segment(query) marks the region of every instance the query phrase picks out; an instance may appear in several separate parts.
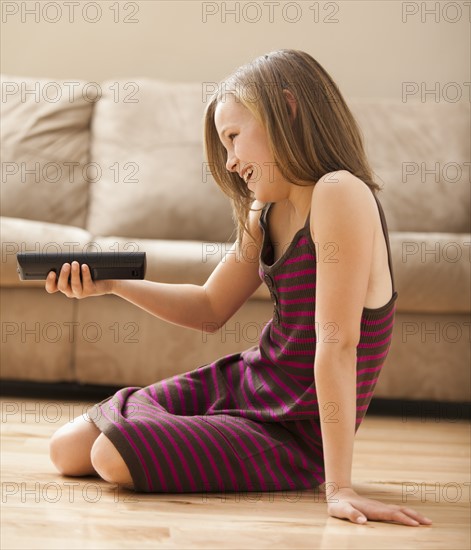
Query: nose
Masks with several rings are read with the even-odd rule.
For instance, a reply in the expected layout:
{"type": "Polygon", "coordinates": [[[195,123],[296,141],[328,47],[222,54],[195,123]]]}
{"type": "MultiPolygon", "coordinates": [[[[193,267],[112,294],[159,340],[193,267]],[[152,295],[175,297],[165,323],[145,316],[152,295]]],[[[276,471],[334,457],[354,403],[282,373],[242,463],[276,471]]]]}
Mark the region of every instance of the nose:
{"type": "Polygon", "coordinates": [[[237,171],[237,162],[234,155],[232,154],[228,154],[228,156],[226,164],[226,169],[231,172],[236,171],[237,171]]]}

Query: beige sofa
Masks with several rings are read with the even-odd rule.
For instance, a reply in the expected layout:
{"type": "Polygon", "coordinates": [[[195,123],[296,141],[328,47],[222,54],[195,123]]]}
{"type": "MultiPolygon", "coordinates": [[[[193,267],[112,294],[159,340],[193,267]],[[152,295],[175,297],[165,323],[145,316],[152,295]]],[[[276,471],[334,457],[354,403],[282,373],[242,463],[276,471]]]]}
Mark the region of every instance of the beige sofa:
{"type": "MultiPolygon", "coordinates": [[[[87,246],[97,250],[138,250],[147,252],[147,280],[164,282],[203,284],[231,246],[235,236],[230,203],[211,178],[203,160],[202,117],[206,101],[202,83],[175,83],[145,79],[102,82],[100,100],[92,100],[97,88],[79,80],[74,83],[2,75],[1,291],[2,337],[1,378],[5,380],[141,386],[195,368],[221,356],[256,345],[262,329],[273,313],[270,295],[264,283],[221,330],[211,335],[164,322],[114,295],[73,301],[60,294],[47,295],[43,282],[21,282],[16,271],[17,251],[84,250],[87,246]]],[[[349,99],[349,103],[362,128],[373,168],[383,189],[379,196],[387,217],[398,297],[395,330],[391,350],[377,387],[376,396],[382,398],[463,402],[470,397],[470,245],[469,104],[349,99]]]]}

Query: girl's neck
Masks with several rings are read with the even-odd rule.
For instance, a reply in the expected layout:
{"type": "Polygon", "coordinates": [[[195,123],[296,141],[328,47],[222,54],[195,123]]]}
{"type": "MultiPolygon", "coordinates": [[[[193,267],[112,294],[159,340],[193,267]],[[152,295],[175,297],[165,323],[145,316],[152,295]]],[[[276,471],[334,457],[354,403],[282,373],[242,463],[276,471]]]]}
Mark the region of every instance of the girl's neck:
{"type": "Polygon", "coordinates": [[[302,226],[305,222],[311,207],[312,195],[314,187],[312,186],[306,187],[292,186],[296,187],[287,199],[280,201],[281,208],[285,213],[287,222],[292,227],[302,226]]]}

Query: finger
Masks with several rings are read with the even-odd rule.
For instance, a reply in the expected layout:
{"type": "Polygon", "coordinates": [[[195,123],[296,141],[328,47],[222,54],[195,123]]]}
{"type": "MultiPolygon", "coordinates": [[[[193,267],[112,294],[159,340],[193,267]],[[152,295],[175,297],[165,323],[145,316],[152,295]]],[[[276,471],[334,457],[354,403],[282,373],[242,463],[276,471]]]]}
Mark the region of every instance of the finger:
{"type": "Polygon", "coordinates": [[[400,510],[397,510],[392,512],[391,517],[390,519],[395,522],[411,526],[417,526],[421,524],[418,521],[411,517],[406,514],[400,510]]]}
{"type": "Polygon", "coordinates": [[[46,281],[45,288],[48,293],[54,293],[58,291],[57,284],[57,277],[55,272],[54,271],[50,271],[46,277],[46,281]]]}
{"type": "Polygon", "coordinates": [[[82,275],[83,291],[88,294],[88,293],[92,293],[94,290],[94,283],[91,277],[91,273],[89,268],[88,265],[84,264],[82,266],[82,275]]]}
{"type": "Polygon", "coordinates": [[[347,519],[354,523],[358,523],[362,524],[366,523],[367,519],[365,515],[355,508],[348,502],[342,502],[337,505],[331,506],[331,514],[339,518],[347,519]]]}
{"type": "Polygon", "coordinates": [[[81,282],[80,277],[80,266],[77,261],[73,261],[71,265],[71,285],[72,291],[75,296],[81,296],[83,291],[81,282]]]}
{"type": "Polygon", "coordinates": [[[404,507],[400,508],[400,510],[406,515],[410,517],[418,522],[422,524],[431,524],[432,520],[429,518],[410,508],[404,507]]]}
{"type": "Polygon", "coordinates": [[[418,526],[419,522],[413,518],[404,513],[402,508],[398,506],[394,505],[382,505],[377,508],[369,510],[367,511],[369,519],[377,521],[386,521],[398,523],[410,526],[418,526]]]}
{"type": "Polygon", "coordinates": [[[66,263],[64,263],[62,267],[60,272],[58,281],[57,286],[59,290],[67,295],[68,295],[69,289],[69,280],[68,282],[70,271],[70,264],[66,263]]]}

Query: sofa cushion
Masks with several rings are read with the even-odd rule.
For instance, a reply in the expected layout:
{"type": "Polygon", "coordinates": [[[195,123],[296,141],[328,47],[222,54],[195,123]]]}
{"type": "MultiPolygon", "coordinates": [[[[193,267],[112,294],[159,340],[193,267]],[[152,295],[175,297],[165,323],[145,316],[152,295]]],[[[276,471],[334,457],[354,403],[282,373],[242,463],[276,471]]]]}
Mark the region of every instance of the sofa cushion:
{"type": "Polygon", "coordinates": [[[87,170],[89,143],[89,126],[93,110],[93,96],[85,95],[86,83],[82,81],[54,81],[50,79],[13,76],[4,74],[0,77],[2,81],[1,104],[1,154],[2,160],[1,215],[83,227],[86,219],[87,195],[87,170]]]}
{"type": "Polygon", "coordinates": [[[471,240],[469,235],[463,234],[441,233],[390,232],[390,239],[393,262],[395,285],[399,295],[397,307],[401,312],[438,314],[467,313],[471,312],[471,240]]]}
{"type": "MultiPolygon", "coordinates": [[[[56,224],[3,217],[0,220],[0,229],[2,237],[2,261],[0,267],[0,280],[3,287],[44,287],[44,281],[20,281],[16,269],[16,253],[23,251],[85,251],[88,246],[91,250],[110,251],[137,251],[146,252],[147,258],[146,280],[178,284],[204,284],[219,262],[231,248],[231,243],[218,243],[211,241],[125,238],[118,236],[93,236],[83,229],[56,224]]],[[[390,232],[390,239],[396,288],[400,295],[398,311],[440,313],[465,313],[470,311],[471,296],[470,273],[470,237],[462,234],[390,232]]],[[[263,282],[252,296],[252,299],[271,300],[267,287],[263,282]]]]}
{"type": "Polygon", "coordinates": [[[470,164],[469,160],[470,142],[469,124],[470,114],[470,102],[402,102],[390,99],[358,99],[348,101],[364,136],[367,153],[379,185],[385,187],[379,196],[385,211],[390,231],[432,232],[466,233],[470,231],[471,207],[470,164]]]}
{"type": "MultiPolygon", "coordinates": [[[[232,248],[232,243],[220,243],[209,241],[177,240],[161,239],[128,239],[115,236],[113,237],[98,237],[94,239],[103,251],[108,250],[125,250],[138,252],[146,252],[147,263],[146,280],[176,284],[192,284],[203,285],[225,255],[232,248]]],[[[253,294],[251,299],[267,300],[271,301],[271,296],[267,286],[261,280],[261,284],[253,294]]]]}
{"type": "Polygon", "coordinates": [[[103,168],[102,177],[91,185],[89,215],[86,227],[91,233],[104,236],[111,235],[166,239],[229,241],[235,239],[234,226],[229,199],[217,186],[205,168],[203,144],[203,116],[205,104],[202,100],[202,85],[197,83],[173,83],[147,79],[138,79],[130,85],[129,81],[111,81],[102,83],[103,95],[96,105],[92,127],[91,158],[103,168]],[[116,100],[116,89],[123,91],[120,99],[116,100]]]}
{"type": "Polygon", "coordinates": [[[52,253],[74,251],[86,251],[87,247],[91,250],[99,250],[88,232],[77,227],[23,219],[6,217],[2,216],[0,220],[0,228],[2,252],[2,260],[0,266],[0,279],[2,287],[19,287],[23,288],[34,287],[44,288],[45,281],[21,281],[18,276],[16,254],[20,252],[35,252],[39,253],[48,252],[52,253]]]}
{"type": "MultiPolygon", "coordinates": [[[[17,271],[16,253],[21,252],[40,252],[75,251],[82,252],[88,249],[105,252],[120,251],[135,251],[146,252],[147,263],[146,280],[178,284],[204,284],[223,256],[230,250],[232,243],[201,242],[190,240],[142,239],[117,237],[94,237],[86,230],[69,226],[14,218],[0,217],[0,228],[2,251],[2,261],[0,265],[0,279],[2,287],[44,288],[44,281],[20,281],[17,271]]],[[[253,295],[253,299],[272,300],[266,285],[262,284],[253,295]]]]}

